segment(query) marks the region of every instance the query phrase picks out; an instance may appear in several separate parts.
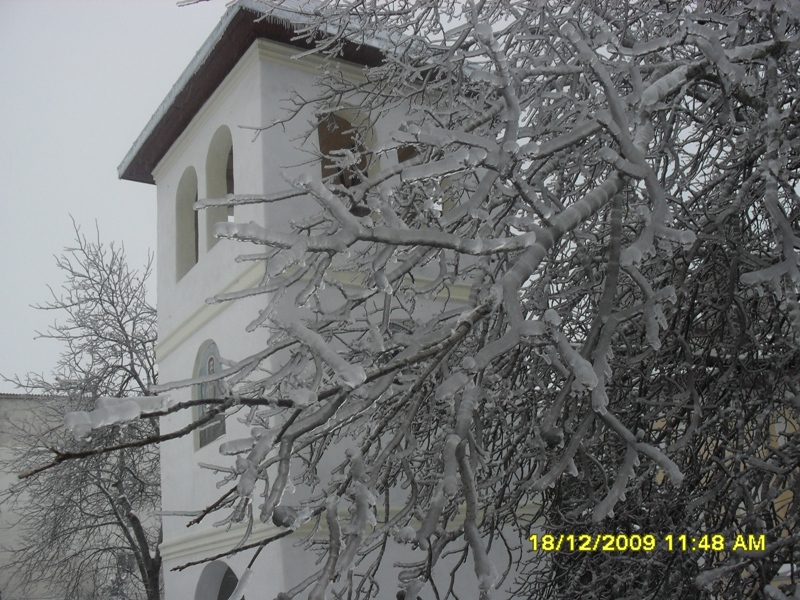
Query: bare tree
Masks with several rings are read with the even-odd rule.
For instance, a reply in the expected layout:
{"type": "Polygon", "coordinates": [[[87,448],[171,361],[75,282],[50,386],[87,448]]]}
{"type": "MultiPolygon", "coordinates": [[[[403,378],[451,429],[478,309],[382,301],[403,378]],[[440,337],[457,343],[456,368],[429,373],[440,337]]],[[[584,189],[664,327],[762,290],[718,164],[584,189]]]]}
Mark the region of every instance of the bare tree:
{"type": "MultiPolygon", "coordinates": [[[[24,589],[45,584],[60,596],[79,599],[140,598],[159,600],[161,564],[159,553],[160,521],[154,514],[160,507],[159,457],[157,445],[140,448],[127,448],[66,462],[28,478],[8,491],[3,499],[19,520],[13,525],[19,541],[10,551],[16,582],[24,589]]],[[[91,438],[77,443],[63,428],[64,416],[71,411],[90,410],[104,403],[103,397],[144,396],[157,381],[155,362],[156,321],[154,308],[147,302],[145,285],[150,273],[150,261],[141,273],[128,268],[123,248],[87,240],[76,227],[76,247],[66,249],[56,262],[66,279],[59,293],[51,288],[52,300],[36,308],[57,312],[57,320],[41,337],[60,341],[65,348],[51,378],[33,374],[10,380],[29,393],[41,395],[35,411],[15,425],[15,455],[4,468],[30,472],[52,460],[53,448],[80,453],[159,434],[157,419],[147,419],[98,431],[91,438]]]]}
{"type": "MultiPolygon", "coordinates": [[[[313,199],[319,213],[289,224],[219,223],[217,236],[263,245],[267,276],[245,295],[264,295],[265,309],[251,324],[272,332],[265,350],[200,380],[161,384],[157,391],[218,380],[223,393],[213,410],[178,435],[242,405],[252,407],[253,437],[224,471],[230,488],[208,512],[223,511],[234,521],[256,518],[292,528],[302,519],[328,522],[326,556],[316,574],[281,596],[323,598],[327,589],[355,598],[378,594],[374,580],[390,543],[405,542],[418,550],[418,560],[403,572],[401,597],[446,597],[432,576],[442,556],[456,552],[477,574],[475,597],[488,598],[498,585],[531,598],[632,598],[783,597],[796,587],[796,570],[784,591],[770,585],[781,566],[798,564],[799,358],[798,151],[800,10],[791,2],[516,2],[419,2],[324,2],[298,18],[297,36],[328,58],[353,42],[382,48],[382,59],[361,82],[350,81],[333,66],[321,71],[317,98],[294,97],[287,119],[309,119],[314,129],[328,126],[341,106],[356,106],[367,118],[351,124],[353,144],[324,156],[330,176],[289,178],[286,191],[265,196],[200,200],[199,207],[313,199]],[[370,148],[369,124],[405,114],[392,139],[370,148]],[[316,489],[304,507],[280,504],[290,480],[316,489]],[[524,540],[537,523],[563,543],[532,551],[524,540]],[[517,579],[489,563],[489,547],[505,547],[517,579]],[[765,536],[759,552],[735,552],[731,542],[739,535],[765,536]],[[649,535],[658,545],[636,553],[615,545],[649,535]],[[281,321],[276,298],[291,298],[299,317],[281,321]],[[600,533],[616,534],[610,553],[597,550],[600,533]],[[341,459],[333,474],[318,469],[329,456],[341,459]],[[590,552],[580,552],[578,533],[590,536],[590,552]],[[349,523],[339,524],[339,508],[350,507],[349,523]]],[[[150,415],[188,409],[188,401],[150,415]]]]}

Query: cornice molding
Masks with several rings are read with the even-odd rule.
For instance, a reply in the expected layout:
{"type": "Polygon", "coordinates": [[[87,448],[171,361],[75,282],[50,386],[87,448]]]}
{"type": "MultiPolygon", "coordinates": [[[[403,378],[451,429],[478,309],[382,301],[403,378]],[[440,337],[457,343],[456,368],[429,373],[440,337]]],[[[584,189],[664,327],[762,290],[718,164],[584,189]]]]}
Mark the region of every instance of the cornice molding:
{"type": "MultiPolygon", "coordinates": [[[[162,559],[166,561],[185,559],[198,556],[211,556],[232,550],[245,536],[247,528],[242,524],[237,524],[229,529],[223,528],[216,528],[212,530],[203,530],[167,540],[161,543],[159,547],[162,559]]],[[[280,533],[283,529],[277,527],[256,522],[248,539],[247,543],[257,542],[280,533]]]]}
{"type": "MultiPolygon", "coordinates": [[[[231,550],[245,537],[247,527],[243,524],[236,524],[229,529],[218,528],[199,531],[165,541],[159,547],[162,558],[166,561],[185,559],[194,556],[213,556],[231,550]]],[[[249,544],[261,541],[285,531],[285,529],[271,524],[266,524],[256,521],[246,543],[249,544]]],[[[328,530],[326,522],[324,518],[317,524],[314,520],[306,522],[296,530],[297,536],[308,537],[316,527],[319,534],[327,535],[328,530]]],[[[517,516],[535,516],[540,508],[538,504],[528,503],[519,508],[517,516]]],[[[461,505],[457,515],[448,523],[452,527],[459,527],[463,525],[467,506],[461,505]]],[[[389,519],[393,518],[405,508],[401,506],[392,506],[389,511],[389,519]]],[[[348,512],[340,507],[339,514],[340,520],[347,520],[348,512]]],[[[413,517],[410,524],[417,529],[421,524],[413,517]]],[[[483,511],[479,512],[479,520],[483,519],[483,511]]],[[[292,541],[292,536],[283,539],[292,541]]]]}
{"type": "MultiPolygon", "coordinates": [[[[231,307],[233,301],[210,304],[205,303],[196,309],[193,313],[166,335],[159,340],[156,349],[157,362],[160,362],[181,346],[186,340],[221,313],[231,307]]],[[[223,288],[216,292],[211,296],[239,291],[255,286],[263,279],[265,267],[264,263],[259,261],[250,266],[223,288]]],[[[196,267],[202,267],[199,263],[196,267]]]]}
{"type": "Polygon", "coordinates": [[[329,70],[332,66],[341,71],[348,80],[354,82],[365,82],[366,78],[364,73],[365,67],[342,59],[333,59],[311,54],[300,48],[262,38],[256,41],[260,57],[272,63],[286,66],[312,74],[319,75],[322,68],[327,67],[329,70]]]}
{"type": "MultiPolygon", "coordinates": [[[[200,305],[192,314],[158,342],[156,350],[157,362],[162,361],[173,352],[190,337],[222,312],[230,307],[236,300],[226,302],[200,305]]],[[[262,261],[251,266],[225,287],[212,294],[217,295],[239,291],[256,286],[263,279],[265,267],[262,261]]],[[[445,285],[446,290],[441,290],[434,295],[429,297],[434,300],[452,300],[458,302],[468,302],[471,286],[464,284],[458,285],[445,285]]],[[[363,272],[331,270],[330,277],[344,287],[355,288],[363,287],[365,276],[363,272]]],[[[434,279],[419,276],[414,279],[419,287],[423,287],[434,279]]],[[[286,278],[292,274],[293,269],[286,271],[286,278]]],[[[202,267],[199,263],[196,267],[202,267]]],[[[309,279],[305,276],[303,280],[309,279]]]]}

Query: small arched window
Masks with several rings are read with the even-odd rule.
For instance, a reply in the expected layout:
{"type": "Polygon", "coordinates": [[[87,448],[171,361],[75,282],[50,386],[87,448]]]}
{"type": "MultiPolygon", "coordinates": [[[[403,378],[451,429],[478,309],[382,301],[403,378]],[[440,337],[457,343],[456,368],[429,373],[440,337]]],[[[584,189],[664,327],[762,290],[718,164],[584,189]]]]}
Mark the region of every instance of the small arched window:
{"type": "MultiPolygon", "coordinates": [[[[234,194],[234,183],[233,148],[232,145],[228,154],[226,170],[226,194],[234,194]]],[[[234,219],[234,206],[227,206],[227,221],[231,223],[234,219]]]]}
{"type": "Polygon", "coordinates": [[[226,564],[222,561],[216,560],[205,566],[200,576],[195,592],[194,600],[228,600],[234,591],[239,580],[233,570],[226,564]]]}
{"type": "MultiPolygon", "coordinates": [[[[195,377],[201,377],[219,372],[221,367],[219,351],[216,344],[209,339],[201,347],[197,357],[195,369],[195,377]]],[[[206,445],[225,434],[226,428],[223,414],[219,414],[210,421],[197,429],[197,448],[202,447],[206,445]]],[[[219,399],[222,395],[222,391],[218,380],[196,385],[195,390],[196,399],[219,399]]],[[[196,416],[197,420],[203,417],[216,405],[202,405],[197,407],[196,416]]]]}
{"type": "Polygon", "coordinates": [[[175,234],[176,252],[176,280],[180,280],[198,261],[199,252],[198,221],[198,214],[193,206],[198,197],[197,177],[194,168],[189,167],[184,172],[179,182],[176,195],[176,209],[175,216],[176,230],[175,234]]]}
{"type": "Polygon", "coordinates": [[[416,157],[418,153],[417,149],[413,146],[409,145],[405,145],[396,149],[397,154],[398,163],[402,163],[412,159],[416,157]]]}
{"type": "MultiPolygon", "coordinates": [[[[224,125],[218,128],[211,140],[206,161],[206,192],[208,198],[221,198],[234,193],[235,185],[234,153],[230,129],[224,125]]],[[[206,246],[209,250],[216,244],[217,240],[212,233],[213,225],[218,222],[228,222],[233,221],[234,211],[233,207],[226,207],[211,207],[206,209],[206,246]]]]}
{"type": "MultiPolygon", "coordinates": [[[[346,188],[358,185],[367,175],[371,157],[364,140],[361,139],[359,130],[351,121],[339,114],[330,114],[318,125],[319,146],[322,157],[321,166],[323,181],[340,185],[346,188]]],[[[352,205],[350,211],[357,216],[366,216],[371,211],[365,206],[352,205]]]]}
{"type": "Polygon", "coordinates": [[[234,591],[239,581],[232,569],[227,568],[220,584],[220,588],[217,596],[217,600],[229,600],[234,591]]]}

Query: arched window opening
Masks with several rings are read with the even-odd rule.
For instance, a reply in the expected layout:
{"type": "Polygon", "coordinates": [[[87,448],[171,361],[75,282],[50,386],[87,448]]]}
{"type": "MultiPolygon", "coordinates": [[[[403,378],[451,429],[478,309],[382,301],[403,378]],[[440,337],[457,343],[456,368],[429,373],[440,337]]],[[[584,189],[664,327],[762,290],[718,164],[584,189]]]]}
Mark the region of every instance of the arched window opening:
{"type": "MultiPolygon", "coordinates": [[[[221,367],[219,351],[216,344],[209,339],[201,347],[197,357],[194,376],[199,377],[217,373],[221,367]]],[[[197,447],[200,448],[210,443],[225,434],[226,430],[224,415],[219,414],[196,430],[197,447]]],[[[218,380],[196,385],[195,390],[196,399],[219,399],[222,395],[221,387],[218,380]]],[[[205,417],[216,405],[202,405],[196,408],[196,420],[205,417]]]]}
{"type": "MultiPolygon", "coordinates": [[[[226,194],[234,194],[234,179],[233,156],[233,147],[231,146],[228,156],[226,170],[226,194]]],[[[234,206],[227,206],[227,218],[228,222],[233,222],[234,218],[234,206]]]]}
{"type": "Polygon", "coordinates": [[[216,560],[205,566],[201,574],[195,591],[194,600],[229,600],[239,581],[238,577],[230,567],[222,561],[216,560]]]}
{"type": "Polygon", "coordinates": [[[198,214],[193,206],[198,197],[197,177],[194,168],[188,167],[185,171],[179,182],[176,195],[176,211],[175,215],[176,229],[175,235],[176,251],[176,281],[181,279],[198,261],[199,252],[198,221],[198,214]]]}
{"type": "MultiPolygon", "coordinates": [[[[223,125],[217,129],[210,142],[206,162],[206,192],[208,198],[222,198],[229,194],[235,193],[235,178],[234,155],[231,132],[227,126],[223,125]]],[[[206,247],[209,251],[218,241],[212,234],[214,224],[220,222],[233,222],[234,212],[234,207],[221,206],[206,208],[206,247]]]]}
{"type": "Polygon", "coordinates": [[[229,567],[225,572],[223,576],[217,598],[217,600],[229,600],[235,589],[238,583],[238,579],[234,572],[229,567]]]}
{"type": "MultiPolygon", "coordinates": [[[[319,145],[322,156],[322,177],[324,181],[348,188],[358,185],[366,176],[370,164],[371,156],[364,141],[360,137],[359,132],[353,123],[339,114],[330,114],[318,126],[319,145]]],[[[352,205],[349,211],[357,216],[366,216],[371,212],[365,205],[352,205]]]]}
{"type": "Polygon", "coordinates": [[[418,155],[418,151],[414,146],[410,145],[404,145],[404,146],[397,148],[397,153],[398,163],[402,163],[412,159],[418,155]]]}

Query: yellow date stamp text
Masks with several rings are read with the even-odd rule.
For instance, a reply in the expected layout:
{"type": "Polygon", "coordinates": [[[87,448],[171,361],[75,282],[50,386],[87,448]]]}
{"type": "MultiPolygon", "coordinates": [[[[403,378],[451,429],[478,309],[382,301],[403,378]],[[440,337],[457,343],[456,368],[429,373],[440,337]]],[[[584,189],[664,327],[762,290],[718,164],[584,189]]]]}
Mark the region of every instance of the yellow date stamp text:
{"type": "Polygon", "coordinates": [[[529,536],[532,552],[650,552],[658,550],[665,550],[669,552],[720,552],[727,551],[758,552],[766,550],[766,539],[764,534],[738,534],[734,536],[726,536],[720,533],[712,534],[672,534],[658,535],[654,534],[594,533],[574,534],[570,533],[554,534],[547,533],[541,534],[535,533],[529,536]]]}

